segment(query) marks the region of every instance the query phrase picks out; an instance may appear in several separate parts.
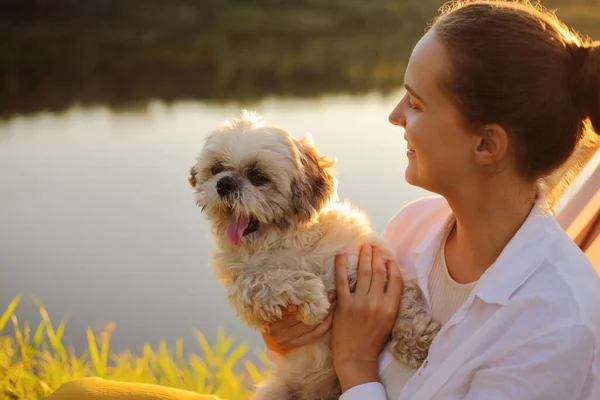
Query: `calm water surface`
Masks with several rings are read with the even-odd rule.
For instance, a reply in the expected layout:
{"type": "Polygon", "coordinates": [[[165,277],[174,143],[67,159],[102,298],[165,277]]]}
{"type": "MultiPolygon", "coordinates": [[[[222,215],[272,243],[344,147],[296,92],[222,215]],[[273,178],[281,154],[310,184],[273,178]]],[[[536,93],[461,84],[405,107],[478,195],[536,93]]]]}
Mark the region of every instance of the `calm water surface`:
{"type": "MultiPolygon", "coordinates": [[[[162,337],[172,343],[181,336],[187,348],[197,351],[192,328],[198,328],[213,342],[219,325],[239,339],[261,346],[260,336],[237,321],[226,300],[224,291],[207,267],[207,257],[212,246],[207,222],[195,206],[185,177],[208,132],[224,120],[237,115],[242,105],[214,105],[198,102],[178,102],[171,105],[151,101],[147,106],[136,110],[114,111],[104,107],[70,109],[63,113],[43,113],[11,118],[0,123],[0,311],[20,292],[26,296],[16,312],[19,319],[37,323],[39,316],[30,295],[39,297],[56,323],[65,315],[69,316],[64,342],[80,350],[86,344],[85,327],[100,328],[105,322],[114,321],[113,348],[118,351],[126,347],[137,349],[146,341],[156,345],[162,337]]],[[[310,131],[320,151],[337,158],[340,199],[348,198],[368,212],[377,231],[381,232],[389,219],[401,206],[428,193],[404,183],[405,147],[402,129],[390,125],[386,119],[402,93],[398,92],[388,96],[372,95],[355,97],[333,96],[310,100],[270,99],[262,101],[255,108],[279,125],[290,130],[298,137],[310,131]]]]}

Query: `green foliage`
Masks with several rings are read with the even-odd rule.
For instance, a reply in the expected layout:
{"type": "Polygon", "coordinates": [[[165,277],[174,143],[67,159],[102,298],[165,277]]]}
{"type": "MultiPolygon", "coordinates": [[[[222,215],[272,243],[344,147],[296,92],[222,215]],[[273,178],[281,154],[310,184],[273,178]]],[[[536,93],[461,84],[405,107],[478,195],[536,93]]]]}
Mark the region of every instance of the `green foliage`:
{"type": "MultiPolygon", "coordinates": [[[[101,104],[116,108],[137,106],[157,97],[168,102],[183,99],[223,102],[239,102],[248,107],[268,96],[317,97],[327,93],[362,94],[370,92],[389,93],[402,87],[405,66],[414,46],[445,0],[82,0],[4,0],[8,3],[0,17],[0,117],[43,110],[59,111],[74,104],[90,105],[101,104]]],[[[577,30],[596,39],[600,38],[600,0],[541,0],[542,4],[557,11],[557,15],[577,30]]]]}
{"type": "Polygon", "coordinates": [[[140,356],[128,350],[116,354],[110,350],[110,340],[115,324],[108,324],[97,334],[87,328],[88,349],[79,356],[63,346],[62,339],[66,323],[64,319],[55,329],[45,308],[35,299],[42,318],[35,329],[27,322],[20,324],[14,312],[22,296],[17,296],[0,316],[0,399],[20,400],[41,399],[53,392],[63,383],[79,377],[93,376],[122,381],[156,384],[214,395],[232,400],[249,398],[253,384],[263,380],[268,362],[262,352],[256,352],[263,364],[258,366],[246,359],[249,349],[247,344],[234,344],[234,340],[219,329],[215,345],[211,346],[199,330],[194,332],[201,350],[200,355],[194,353],[184,357],[182,340],[176,341],[174,348],[169,348],[166,342],[162,341],[156,350],[146,343],[140,356]],[[1,333],[10,321],[14,327],[14,332],[11,336],[1,333]]]}

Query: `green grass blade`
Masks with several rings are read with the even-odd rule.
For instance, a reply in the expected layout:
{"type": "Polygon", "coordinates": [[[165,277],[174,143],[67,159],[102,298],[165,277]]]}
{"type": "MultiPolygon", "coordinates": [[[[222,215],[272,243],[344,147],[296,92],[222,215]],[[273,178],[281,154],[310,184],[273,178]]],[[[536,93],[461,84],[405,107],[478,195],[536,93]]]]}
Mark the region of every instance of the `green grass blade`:
{"type": "Polygon", "coordinates": [[[96,343],[95,337],[91,329],[87,328],[86,332],[88,340],[88,348],[90,357],[95,373],[100,377],[105,377],[105,372],[104,365],[102,365],[100,357],[96,343]]]}
{"type": "Polygon", "coordinates": [[[224,366],[225,370],[233,370],[235,363],[237,363],[240,358],[247,354],[248,350],[248,345],[244,344],[242,344],[237,347],[226,360],[224,366]]]}
{"type": "Polygon", "coordinates": [[[44,338],[44,331],[45,325],[43,321],[41,321],[36,330],[34,334],[33,339],[31,345],[31,349],[34,351],[38,349],[44,338]]]}
{"type": "Polygon", "coordinates": [[[21,299],[21,294],[19,294],[10,302],[7,308],[4,312],[0,317],[0,333],[2,332],[6,324],[13,314],[15,309],[19,303],[21,299]]]}
{"type": "Polygon", "coordinates": [[[14,334],[17,346],[20,354],[21,360],[26,359],[27,359],[27,347],[24,341],[22,332],[21,331],[16,315],[12,314],[11,318],[14,328],[14,334]]]}
{"type": "Polygon", "coordinates": [[[102,365],[105,367],[108,365],[108,361],[110,342],[111,335],[114,329],[114,323],[110,322],[112,323],[107,324],[101,336],[101,357],[100,355],[102,365]]]}
{"type": "Polygon", "coordinates": [[[245,367],[248,372],[254,383],[258,383],[264,380],[264,378],[260,373],[254,364],[249,361],[245,360],[244,363],[245,367]]]}
{"type": "Polygon", "coordinates": [[[205,357],[208,360],[209,364],[212,360],[214,356],[213,352],[210,346],[206,340],[204,335],[199,331],[194,329],[194,333],[200,345],[205,357]]]}

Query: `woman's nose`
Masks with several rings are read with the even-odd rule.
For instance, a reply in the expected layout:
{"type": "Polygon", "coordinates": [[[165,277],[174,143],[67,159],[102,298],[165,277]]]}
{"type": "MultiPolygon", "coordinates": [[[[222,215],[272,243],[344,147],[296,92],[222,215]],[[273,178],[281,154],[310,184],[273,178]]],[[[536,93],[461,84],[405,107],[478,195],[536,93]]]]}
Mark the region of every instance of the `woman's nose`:
{"type": "Polygon", "coordinates": [[[391,124],[405,128],[406,124],[406,119],[404,114],[402,105],[403,101],[400,101],[392,111],[389,116],[389,121],[391,124]]]}

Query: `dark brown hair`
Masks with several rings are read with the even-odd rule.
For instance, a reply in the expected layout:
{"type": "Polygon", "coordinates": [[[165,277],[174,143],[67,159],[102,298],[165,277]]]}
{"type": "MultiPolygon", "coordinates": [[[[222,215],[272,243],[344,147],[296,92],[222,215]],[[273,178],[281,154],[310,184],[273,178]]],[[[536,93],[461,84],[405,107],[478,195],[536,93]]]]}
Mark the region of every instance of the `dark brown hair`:
{"type": "Polygon", "coordinates": [[[457,1],[447,4],[432,24],[433,34],[442,42],[450,61],[449,71],[440,78],[441,86],[447,90],[467,126],[476,127],[495,122],[507,131],[514,145],[516,164],[520,174],[529,179],[546,178],[554,174],[551,193],[555,198],[562,194],[565,185],[581,168],[581,164],[587,162],[597,147],[598,139],[592,132],[600,133],[600,43],[582,37],[560,22],[554,14],[524,1],[457,1]],[[565,175],[567,163],[572,174],[565,175]]]}

